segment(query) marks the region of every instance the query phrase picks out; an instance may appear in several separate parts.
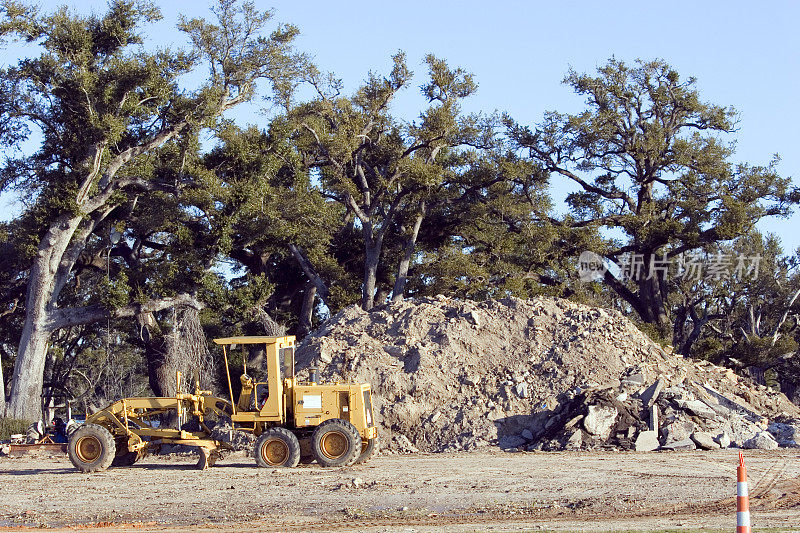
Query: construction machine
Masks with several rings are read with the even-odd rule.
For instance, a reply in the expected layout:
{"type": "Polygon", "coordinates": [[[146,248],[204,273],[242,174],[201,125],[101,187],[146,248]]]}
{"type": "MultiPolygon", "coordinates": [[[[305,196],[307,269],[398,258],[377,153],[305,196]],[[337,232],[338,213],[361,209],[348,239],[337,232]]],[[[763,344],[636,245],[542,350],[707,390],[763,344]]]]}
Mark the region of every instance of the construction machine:
{"type": "Polygon", "coordinates": [[[171,397],[142,397],[124,398],[87,417],[85,424],[71,434],[68,445],[68,455],[75,467],[83,472],[103,471],[110,466],[128,466],[163,444],[180,444],[197,447],[200,453],[198,468],[203,469],[213,465],[227,449],[235,431],[251,433],[255,438],[253,454],[257,465],[263,467],[295,467],[302,459],[306,462],[316,461],[324,467],[346,466],[366,462],[376,451],[378,435],[372,411],[371,388],[368,383],[319,383],[313,368],[307,381],[300,381],[296,375],[294,361],[295,337],[244,336],[214,339],[222,348],[229,399],[212,396],[211,391],[201,389],[198,378],[192,392],[183,392],[182,375],[177,373],[177,394],[171,397]],[[243,353],[238,398],[234,398],[234,389],[228,357],[238,348],[244,350],[263,350],[265,368],[258,371],[266,377],[250,377],[247,372],[247,353],[243,353]],[[161,426],[163,420],[176,420],[178,429],[161,426]],[[221,421],[227,422],[227,431],[219,431],[221,421]]]}

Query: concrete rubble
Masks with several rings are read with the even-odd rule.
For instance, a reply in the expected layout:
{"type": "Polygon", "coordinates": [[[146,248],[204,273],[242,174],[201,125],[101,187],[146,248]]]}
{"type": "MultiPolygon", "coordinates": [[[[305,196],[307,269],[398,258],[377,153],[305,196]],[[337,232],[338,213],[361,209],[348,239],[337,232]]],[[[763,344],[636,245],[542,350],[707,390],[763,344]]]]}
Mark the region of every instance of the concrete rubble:
{"type": "Polygon", "coordinates": [[[324,380],[368,381],[373,387],[373,404],[381,429],[384,452],[469,450],[486,446],[498,446],[506,450],[621,449],[641,451],[729,447],[800,447],[800,409],[782,394],[708,362],[687,360],[653,342],[620,312],[549,298],[491,300],[482,302],[463,301],[440,296],[394,303],[366,312],[353,305],[331,318],[297,348],[299,368],[318,367],[324,380]]]}

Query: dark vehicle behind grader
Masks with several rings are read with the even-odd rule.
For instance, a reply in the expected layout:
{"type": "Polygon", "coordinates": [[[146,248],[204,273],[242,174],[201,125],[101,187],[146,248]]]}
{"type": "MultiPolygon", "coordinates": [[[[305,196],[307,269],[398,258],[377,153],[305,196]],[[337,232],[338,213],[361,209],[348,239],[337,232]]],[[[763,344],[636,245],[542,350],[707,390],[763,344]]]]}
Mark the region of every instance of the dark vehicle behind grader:
{"type": "Polygon", "coordinates": [[[89,416],[84,424],[71,435],[68,445],[68,454],[72,463],[82,472],[102,471],[111,466],[130,466],[146,454],[165,444],[180,444],[197,447],[200,453],[198,468],[204,469],[214,464],[224,450],[231,449],[230,439],[220,439],[219,431],[214,432],[212,428],[222,420],[229,421],[229,433],[240,430],[255,435],[254,458],[259,467],[295,467],[301,459],[308,461],[315,460],[324,467],[346,466],[367,461],[377,448],[377,428],[373,417],[370,385],[366,383],[318,383],[313,372],[310,381],[302,382],[296,378],[294,360],[295,338],[291,336],[279,337],[249,337],[215,338],[214,343],[222,346],[229,399],[214,397],[210,391],[200,389],[198,379],[192,392],[182,392],[182,375],[177,373],[177,394],[173,397],[135,397],[122,399],[89,416]],[[235,402],[227,351],[240,347],[250,349],[263,347],[266,361],[266,378],[257,382],[247,374],[247,355],[243,356],[244,370],[240,377],[241,391],[235,402]],[[179,429],[160,426],[164,419],[176,420],[179,429]]]}

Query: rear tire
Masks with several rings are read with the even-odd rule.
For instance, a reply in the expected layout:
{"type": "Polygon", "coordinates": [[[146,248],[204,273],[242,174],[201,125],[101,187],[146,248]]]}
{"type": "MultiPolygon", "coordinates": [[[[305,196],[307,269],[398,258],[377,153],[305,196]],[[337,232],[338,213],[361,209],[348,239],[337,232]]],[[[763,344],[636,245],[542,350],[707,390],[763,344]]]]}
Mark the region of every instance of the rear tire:
{"type": "Polygon", "coordinates": [[[362,449],[362,441],[357,429],[348,421],[340,419],[329,419],[318,426],[312,436],[312,449],[317,462],[324,467],[331,467],[350,466],[358,459],[362,449]]]}
{"type": "Polygon", "coordinates": [[[261,434],[256,441],[254,448],[254,455],[256,462],[259,467],[285,467],[289,468],[296,467],[300,459],[300,444],[296,436],[288,429],[281,427],[274,427],[268,429],[261,434]]]}
{"type": "Polygon", "coordinates": [[[69,439],[68,446],[68,456],[75,467],[82,472],[98,472],[107,469],[112,463],[115,457],[116,444],[112,435],[106,428],[95,424],[85,424],[76,430],[69,439]]]}
{"type": "Polygon", "coordinates": [[[379,441],[377,435],[375,438],[367,440],[362,439],[362,445],[361,452],[357,459],[355,460],[354,464],[363,464],[368,462],[373,456],[376,452],[379,446],[379,441]]]}

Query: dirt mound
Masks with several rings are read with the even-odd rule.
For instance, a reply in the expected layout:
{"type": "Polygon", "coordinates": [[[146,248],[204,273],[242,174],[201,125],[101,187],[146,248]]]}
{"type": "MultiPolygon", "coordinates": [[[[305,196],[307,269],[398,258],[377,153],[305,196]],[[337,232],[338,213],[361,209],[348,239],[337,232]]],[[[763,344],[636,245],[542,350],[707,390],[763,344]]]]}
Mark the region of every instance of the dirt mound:
{"type": "Polygon", "coordinates": [[[440,451],[498,445],[504,448],[541,449],[586,448],[597,446],[635,447],[639,435],[649,430],[651,406],[661,408],[655,430],[658,445],[667,445],[704,432],[739,445],[770,427],[768,418],[780,418],[783,443],[792,442],[798,409],[782,395],[749,383],[726,369],[687,361],[662,349],[618,312],[550,298],[492,300],[478,303],[438,297],[398,302],[366,313],[354,305],[333,317],[299,346],[297,356],[300,369],[318,365],[323,380],[367,381],[373,385],[375,414],[383,427],[383,441],[391,451],[440,451]]]}

